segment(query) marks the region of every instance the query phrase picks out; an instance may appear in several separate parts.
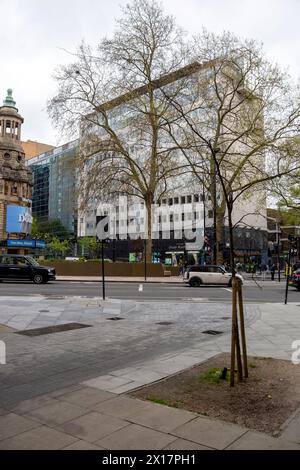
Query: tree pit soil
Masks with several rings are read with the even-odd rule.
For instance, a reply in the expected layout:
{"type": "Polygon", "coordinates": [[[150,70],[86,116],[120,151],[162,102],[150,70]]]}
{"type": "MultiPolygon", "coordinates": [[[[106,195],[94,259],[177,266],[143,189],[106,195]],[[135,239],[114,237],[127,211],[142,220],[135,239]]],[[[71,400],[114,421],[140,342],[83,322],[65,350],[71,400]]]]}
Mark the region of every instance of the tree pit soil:
{"type": "Polygon", "coordinates": [[[259,431],[278,436],[282,426],[300,406],[300,365],[293,365],[291,361],[253,357],[248,357],[249,371],[249,378],[239,383],[235,374],[235,387],[229,387],[230,354],[221,354],[211,358],[207,361],[175,375],[130,393],[135,397],[161,404],[195,412],[205,416],[244,426],[250,429],[259,431]],[[225,379],[220,379],[220,373],[225,367],[229,370],[225,379]]]}

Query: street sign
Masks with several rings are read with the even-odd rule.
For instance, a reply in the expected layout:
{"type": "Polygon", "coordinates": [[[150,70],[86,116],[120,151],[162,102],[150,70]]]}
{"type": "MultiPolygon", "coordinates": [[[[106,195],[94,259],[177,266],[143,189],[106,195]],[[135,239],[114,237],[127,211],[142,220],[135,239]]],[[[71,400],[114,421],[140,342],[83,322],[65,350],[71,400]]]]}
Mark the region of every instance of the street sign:
{"type": "Polygon", "coordinates": [[[96,216],[96,235],[97,241],[108,242],[106,241],[110,239],[110,219],[108,215],[103,215],[99,216],[96,216]]]}
{"type": "Polygon", "coordinates": [[[101,259],[102,273],[102,295],[104,301],[105,299],[105,275],[104,252],[104,242],[108,243],[109,239],[110,231],[109,232],[110,225],[109,220],[109,216],[105,215],[101,216],[96,216],[96,237],[97,241],[101,241],[101,255],[102,261],[101,259]]]}

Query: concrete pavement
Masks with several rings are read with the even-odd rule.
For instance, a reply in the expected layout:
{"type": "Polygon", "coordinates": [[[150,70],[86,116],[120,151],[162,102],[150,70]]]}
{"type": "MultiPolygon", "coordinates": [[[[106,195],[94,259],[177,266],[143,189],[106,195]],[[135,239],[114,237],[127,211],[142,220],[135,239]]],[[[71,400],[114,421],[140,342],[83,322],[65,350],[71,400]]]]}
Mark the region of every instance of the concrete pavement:
{"type": "MultiPolygon", "coordinates": [[[[2,385],[0,399],[0,449],[150,449],[300,449],[300,415],[296,414],[286,425],[278,439],[240,427],[191,413],[128,397],[125,392],[157,380],[201,362],[223,351],[228,352],[230,348],[230,337],[227,322],[229,313],[217,305],[200,304],[200,310],[191,313],[189,309],[178,310],[178,306],[161,304],[136,306],[134,302],[108,302],[104,307],[99,299],[57,299],[21,300],[19,308],[15,298],[1,299],[0,307],[2,328],[0,338],[7,344],[7,365],[0,365],[2,385]],[[83,321],[82,313],[93,327],[35,337],[16,335],[11,328],[29,329],[66,322],[83,321]],[[200,334],[204,327],[218,329],[223,328],[223,334],[208,337],[200,334]],[[106,317],[124,317],[119,321],[107,321],[106,317]],[[112,361],[110,356],[118,357],[119,361],[112,361]],[[136,352],[130,359],[129,350],[136,352]],[[157,344],[165,345],[158,349],[157,344]]],[[[300,339],[300,308],[298,304],[262,304],[258,306],[247,306],[247,333],[249,354],[290,360],[293,351],[291,342],[300,339]]]]}

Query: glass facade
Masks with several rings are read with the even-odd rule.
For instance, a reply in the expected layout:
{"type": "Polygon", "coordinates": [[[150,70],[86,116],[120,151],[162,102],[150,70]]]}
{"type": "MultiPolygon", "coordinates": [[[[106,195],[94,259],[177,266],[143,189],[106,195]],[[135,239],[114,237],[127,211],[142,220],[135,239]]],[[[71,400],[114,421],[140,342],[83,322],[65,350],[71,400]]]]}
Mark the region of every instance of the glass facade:
{"type": "Polygon", "coordinates": [[[77,204],[75,168],[75,163],[78,141],[74,141],[28,160],[27,164],[32,170],[34,179],[33,194],[33,216],[39,220],[52,219],[59,219],[66,229],[75,235],[77,232],[77,204]]]}

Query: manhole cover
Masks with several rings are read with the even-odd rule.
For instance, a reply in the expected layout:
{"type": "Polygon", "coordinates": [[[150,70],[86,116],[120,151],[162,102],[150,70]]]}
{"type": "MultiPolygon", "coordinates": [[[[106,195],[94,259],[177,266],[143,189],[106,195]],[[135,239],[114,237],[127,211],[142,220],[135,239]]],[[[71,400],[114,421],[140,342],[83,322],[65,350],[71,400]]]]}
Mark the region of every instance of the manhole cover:
{"type": "Polygon", "coordinates": [[[119,317],[109,317],[111,318],[107,318],[107,320],[116,321],[122,320],[125,318],[119,317]]]}
{"type": "Polygon", "coordinates": [[[71,330],[84,328],[91,327],[91,325],[89,325],[78,323],[67,323],[69,324],[65,324],[38,328],[27,330],[17,331],[16,334],[18,334],[28,336],[37,336],[56,333],[71,330]]]}
{"type": "Polygon", "coordinates": [[[155,324],[160,325],[164,325],[165,326],[173,324],[173,322],[169,322],[165,321],[166,322],[162,321],[164,322],[159,322],[155,324]]]}
{"type": "Polygon", "coordinates": [[[206,330],[202,332],[203,334],[216,335],[224,333],[222,331],[212,330],[206,330]]]}
{"type": "Polygon", "coordinates": [[[39,310],[40,313],[47,313],[50,311],[48,310],[39,310]]]}

